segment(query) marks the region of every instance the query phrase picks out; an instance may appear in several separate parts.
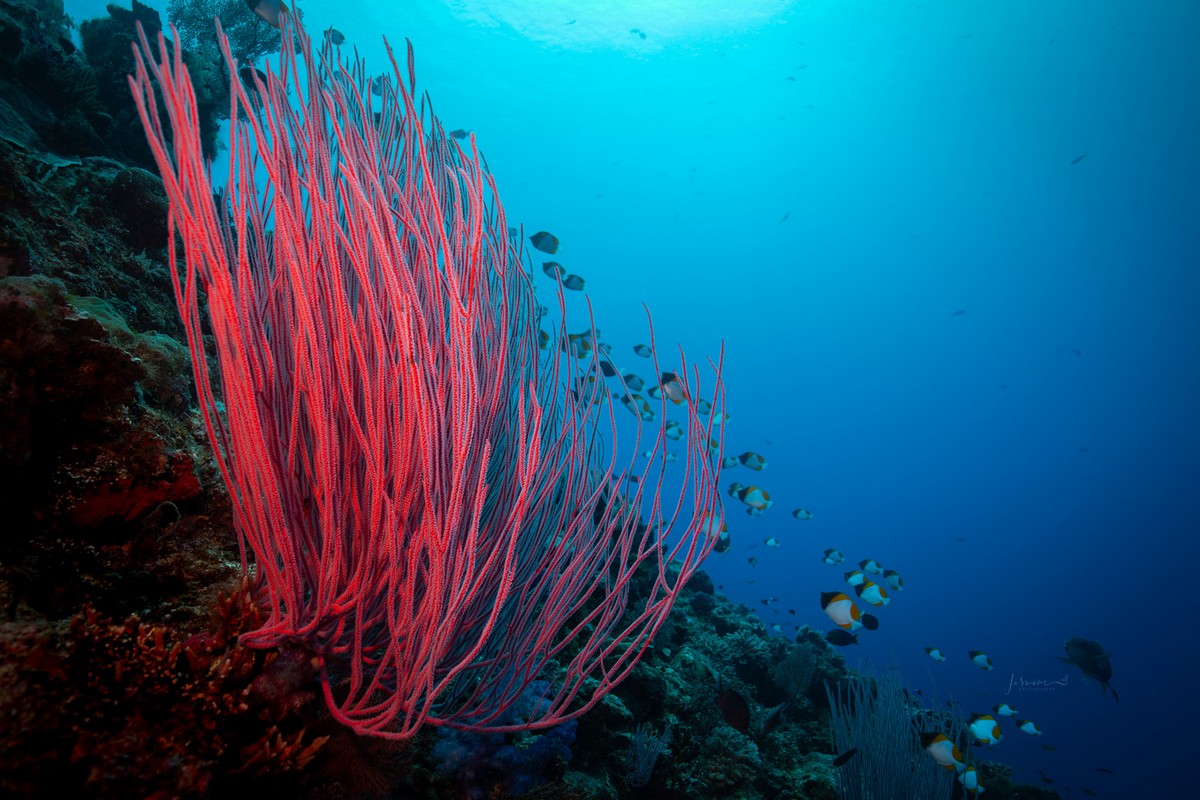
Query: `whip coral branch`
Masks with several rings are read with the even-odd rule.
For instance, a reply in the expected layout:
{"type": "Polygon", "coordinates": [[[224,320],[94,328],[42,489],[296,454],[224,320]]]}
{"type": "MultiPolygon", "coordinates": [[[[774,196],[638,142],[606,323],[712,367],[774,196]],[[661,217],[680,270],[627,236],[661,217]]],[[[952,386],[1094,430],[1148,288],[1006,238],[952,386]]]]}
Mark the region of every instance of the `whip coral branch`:
{"type": "MultiPolygon", "coordinates": [[[[663,502],[666,430],[659,424],[647,478],[633,488],[603,446],[618,424],[596,355],[539,358],[539,314],[518,239],[509,236],[502,207],[471,140],[469,152],[442,130],[426,99],[416,100],[411,44],[406,73],[395,62],[377,101],[362,62],[347,62],[328,40],[316,53],[304,32],[285,22],[280,70],[245,86],[218,25],[232,89],[228,184],[215,198],[201,150],[193,87],[178,48],[141,39],[131,88],[170,200],[171,266],[180,313],[187,331],[203,418],[234,507],[244,566],[265,586],[266,622],[243,640],[252,647],[303,645],[319,657],[326,700],[335,718],[363,734],[408,739],[424,724],[500,732],[550,726],[584,713],[629,674],[662,624],[679,592],[712,547],[723,516],[710,447],[714,424],[698,415],[699,373],[682,364],[688,453],[674,507],[663,502]],[[502,715],[531,686],[545,686],[529,720],[515,724],[502,715]],[[630,609],[630,583],[639,568],[654,576],[645,603],[630,609]],[[205,351],[205,320],[210,329],[218,381],[205,351]],[[177,235],[186,264],[175,261],[177,235]]],[[[716,417],[724,409],[719,362],[708,394],[716,417]]]]}

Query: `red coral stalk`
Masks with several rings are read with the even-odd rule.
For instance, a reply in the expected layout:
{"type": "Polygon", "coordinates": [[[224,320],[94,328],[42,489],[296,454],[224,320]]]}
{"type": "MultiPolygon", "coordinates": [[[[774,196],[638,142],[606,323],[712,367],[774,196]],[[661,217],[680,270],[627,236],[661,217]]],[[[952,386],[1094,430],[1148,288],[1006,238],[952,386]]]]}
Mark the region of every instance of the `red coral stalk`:
{"type": "MultiPolygon", "coordinates": [[[[683,368],[688,457],[673,510],[661,498],[667,440],[660,424],[645,480],[631,493],[603,446],[602,423],[615,435],[614,411],[592,347],[590,359],[552,358],[539,368],[537,308],[520,249],[509,236],[491,175],[438,124],[424,100],[416,107],[411,44],[406,76],[396,64],[375,101],[363,63],[346,63],[329,41],[315,54],[305,33],[285,22],[280,72],[245,87],[218,25],[232,88],[229,181],[216,202],[203,156],[192,84],[179,52],[158,38],[157,59],[143,35],[131,86],[171,202],[170,229],[182,242],[187,267],[181,272],[170,247],[176,295],[189,340],[204,420],[234,506],[244,559],[266,587],[268,619],[243,641],[254,648],[301,642],[318,655],[327,703],[336,718],[361,733],[404,739],[427,723],[476,730],[509,731],[550,726],[580,715],[628,675],[715,539],[723,514],[708,446],[713,427],[696,413],[700,379],[683,368]],[[539,676],[550,679],[527,721],[514,723],[500,717],[539,676]],[[646,564],[654,578],[643,608],[628,609],[631,579],[646,564]],[[224,406],[218,402],[204,349],[202,315],[210,323],[224,406]],[[584,396],[565,391],[578,375],[584,396]],[[160,117],[155,82],[167,115],[160,117]]],[[[715,416],[724,409],[719,364],[711,396],[715,416]]]]}

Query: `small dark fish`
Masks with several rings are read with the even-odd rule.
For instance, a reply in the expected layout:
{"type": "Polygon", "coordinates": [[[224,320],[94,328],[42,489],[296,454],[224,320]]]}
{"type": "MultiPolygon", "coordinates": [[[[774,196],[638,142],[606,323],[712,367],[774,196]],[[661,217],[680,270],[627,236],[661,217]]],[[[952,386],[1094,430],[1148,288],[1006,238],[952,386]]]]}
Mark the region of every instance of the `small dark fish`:
{"type": "Polygon", "coordinates": [[[1076,356],[1082,356],[1082,350],[1077,348],[1073,348],[1071,352],[1076,356]]]}
{"type": "Polygon", "coordinates": [[[638,35],[642,40],[646,39],[646,34],[637,28],[630,29],[630,33],[638,35]]]}
{"type": "Polygon", "coordinates": [[[1093,797],[1097,796],[1097,793],[1089,788],[1083,786],[1082,790],[1085,795],[1093,797]]]}
{"type": "Polygon", "coordinates": [[[957,543],[967,543],[967,538],[963,536],[955,536],[951,540],[957,543]]]}
{"type": "Polygon", "coordinates": [[[845,764],[857,754],[857,748],[852,748],[839,756],[832,762],[834,767],[839,767],[845,764]]]}
{"type": "Polygon", "coordinates": [[[793,76],[788,76],[784,79],[787,81],[793,82],[797,82],[797,78],[793,76]]]}
{"type": "Polygon", "coordinates": [[[576,291],[582,291],[585,286],[585,280],[580,276],[573,274],[568,274],[563,278],[562,283],[565,289],[576,291]]]}
{"type": "Polygon", "coordinates": [[[763,723],[763,732],[768,733],[777,728],[783,719],[783,714],[789,705],[789,702],[784,702],[768,711],[763,723]]]}
{"type": "Polygon", "coordinates": [[[605,359],[600,359],[598,363],[601,373],[606,377],[614,377],[620,373],[612,363],[605,359]]]}
{"type": "Polygon", "coordinates": [[[842,647],[859,644],[857,634],[853,634],[846,630],[840,628],[836,628],[826,633],[825,638],[827,642],[837,647],[842,647]]]}
{"type": "Polygon", "coordinates": [[[877,630],[879,626],[879,620],[873,615],[868,613],[864,613],[860,620],[864,628],[868,630],[877,630]]]}
{"type": "Polygon", "coordinates": [[[382,96],[384,87],[386,82],[386,77],[383,75],[379,75],[372,79],[371,84],[371,93],[377,96],[382,96]]]}
{"type": "Polygon", "coordinates": [[[725,722],[740,732],[745,733],[749,730],[750,720],[750,711],[746,700],[737,692],[731,689],[724,689],[718,693],[716,702],[725,722]]]}
{"type": "Polygon", "coordinates": [[[253,93],[257,93],[257,86],[255,82],[255,77],[265,85],[267,82],[267,75],[261,70],[248,66],[243,66],[238,69],[238,75],[247,91],[253,93]]]}
{"type": "Polygon", "coordinates": [[[345,36],[339,31],[331,27],[325,31],[325,33],[330,42],[335,46],[341,46],[345,41],[345,36]]]}
{"type": "Polygon", "coordinates": [[[785,212],[785,213],[780,219],[778,224],[782,224],[787,221],[790,217],[790,212],[785,212]]]}
{"type": "Polygon", "coordinates": [[[543,272],[549,277],[554,278],[558,278],[564,275],[564,268],[557,262],[549,261],[547,262],[543,262],[543,272]]]}
{"type": "Polygon", "coordinates": [[[1056,750],[1056,746],[1049,744],[1044,744],[1040,747],[1048,752],[1052,752],[1056,750]]]}
{"type": "Polygon", "coordinates": [[[544,231],[540,231],[530,236],[530,243],[538,250],[550,254],[555,254],[559,246],[559,240],[551,233],[544,231]]]}
{"type": "Polygon", "coordinates": [[[453,137],[457,139],[464,139],[468,137],[469,133],[467,130],[461,129],[456,129],[450,132],[453,137]]]}
{"type": "Polygon", "coordinates": [[[1095,771],[1098,772],[1108,774],[1115,774],[1114,770],[1107,768],[1095,768],[1095,771]]]}
{"type": "Polygon", "coordinates": [[[964,315],[967,313],[966,309],[958,309],[951,313],[950,317],[959,317],[964,315]]]}
{"type": "Polygon", "coordinates": [[[1070,165],[1076,165],[1080,163],[1088,156],[1088,152],[1086,150],[1084,153],[1078,156],[1071,160],[1070,165]]]}

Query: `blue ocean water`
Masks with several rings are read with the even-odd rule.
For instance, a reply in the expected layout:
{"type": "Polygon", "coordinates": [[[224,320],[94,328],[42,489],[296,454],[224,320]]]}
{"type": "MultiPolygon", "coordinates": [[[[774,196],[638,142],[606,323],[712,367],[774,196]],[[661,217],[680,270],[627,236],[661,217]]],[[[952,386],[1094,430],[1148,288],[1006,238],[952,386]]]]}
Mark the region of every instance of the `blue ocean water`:
{"type": "MultiPolygon", "coordinates": [[[[597,324],[621,367],[642,368],[630,346],[645,339],[644,302],[652,310],[660,351],[679,341],[693,362],[725,352],[726,453],[759,452],[769,462],[761,474],[736,466],[721,478],[767,488],[776,504],[758,519],[726,500],[733,548],[705,566],[725,591],[791,636],[798,624],[826,628],[818,594],[843,588],[842,573],[868,557],[900,572],[906,584],[846,658],[898,664],[913,687],[952,697],[969,713],[1008,700],[1045,733],[1035,739],[1004,723],[1005,738],[986,756],[1010,764],[1023,782],[1040,783],[1039,769],[1073,793],[1089,787],[1101,797],[1166,796],[1190,785],[1185,743],[1200,707],[1195,686],[1200,643],[1193,617],[1193,568],[1200,550],[1194,487],[1200,472],[1200,5],[1190,2],[893,2],[469,0],[341,3],[301,0],[309,31],[336,26],[378,72],[387,68],[380,36],[415,47],[418,81],[447,127],[471,130],[495,177],[511,224],[553,232],[563,244],[555,259],[585,278],[597,324]],[[1098,640],[1110,651],[1120,704],[1057,659],[1071,635],[1098,640]],[[986,674],[966,658],[974,648],[988,653],[996,667],[986,674]],[[843,566],[821,563],[826,547],[845,553],[843,566]],[[941,647],[948,662],[933,663],[922,649],[941,647]],[[796,506],[812,510],[809,522],[791,518],[796,506]]],[[[572,331],[587,327],[583,297],[571,295],[572,331]]],[[[103,4],[67,4],[78,20],[103,4]]]]}

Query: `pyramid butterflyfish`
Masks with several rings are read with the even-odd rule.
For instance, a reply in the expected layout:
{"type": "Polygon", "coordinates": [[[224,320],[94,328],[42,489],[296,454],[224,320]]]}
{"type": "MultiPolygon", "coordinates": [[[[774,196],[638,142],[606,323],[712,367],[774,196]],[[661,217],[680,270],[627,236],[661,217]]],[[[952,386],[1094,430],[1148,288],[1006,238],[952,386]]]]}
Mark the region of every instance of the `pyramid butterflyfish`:
{"type": "Polygon", "coordinates": [[[959,771],[966,768],[961,751],[945,734],[928,732],[921,734],[921,742],[923,747],[939,765],[948,770],[959,771]]]}
{"type": "Polygon", "coordinates": [[[855,587],[857,595],[866,602],[874,606],[882,606],[890,603],[890,600],[882,587],[870,581],[864,581],[863,583],[855,587]]]}
{"type": "Polygon", "coordinates": [[[968,729],[977,742],[993,746],[1001,741],[1002,735],[999,725],[991,715],[976,715],[968,725],[968,729]]]}
{"type": "Polygon", "coordinates": [[[958,779],[963,786],[967,795],[977,795],[983,793],[983,787],[979,785],[977,772],[975,766],[969,766],[959,774],[958,779]]]}
{"type": "Polygon", "coordinates": [[[976,650],[969,651],[970,660],[985,671],[991,671],[994,667],[992,662],[985,652],[976,650]]]}
{"type": "Polygon", "coordinates": [[[1042,732],[1037,728],[1036,724],[1029,720],[1021,720],[1017,722],[1018,728],[1024,733],[1035,736],[1041,736],[1042,732]]]}
{"type": "Polygon", "coordinates": [[[823,610],[832,621],[842,629],[853,631],[862,627],[861,618],[861,613],[855,604],[846,594],[839,592],[822,592],[821,597],[821,605],[823,610]]]}
{"type": "Polygon", "coordinates": [[[737,493],[737,497],[753,511],[761,512],[771,507],[773,503],[768,493],[760,487],[750,486],[741,488],[737,493]]]}

